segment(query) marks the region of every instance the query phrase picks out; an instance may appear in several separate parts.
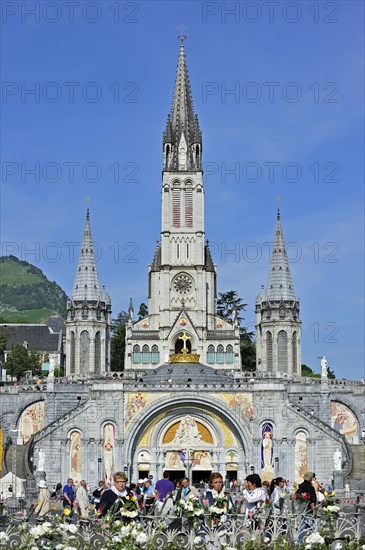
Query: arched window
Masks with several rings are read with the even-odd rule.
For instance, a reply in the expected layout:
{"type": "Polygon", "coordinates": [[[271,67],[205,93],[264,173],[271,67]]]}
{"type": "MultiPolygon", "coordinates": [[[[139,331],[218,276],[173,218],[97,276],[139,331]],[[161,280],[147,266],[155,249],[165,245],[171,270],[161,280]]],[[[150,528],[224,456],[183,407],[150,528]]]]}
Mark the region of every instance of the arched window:
{"type": "Polygon", "coordinates": [[[233,352],[233,346],[231,345],[227,345],[226,350],[226,363],[233,363],[234,359],[233,352]]]}
{"type": "Polygon", "coordinates": [[[210,345],[208,346],[207,355],[207,362],[210,364],[214,364],[215,362],[215,350],[214,345],[210,345]]]}
{"type": "Polygon", "coordinates": [[[285,372],[287,372],[288,368],[287,361],[287,334],[286,332],[282,330],[283,331],[279,331],[277,338],[277,349],[278,367],[278,371],[285,372]]]}
{"type": "Polygon", "coordinates": [[[101,373],[100,372],[101,362],[101,340],[100,331],[98,331],[95,336],[95,374],[101,373]]]}
{"type": "Polygon", "coordinates": [[[292,368],[293,374],[298,374],[298,368],[297,361],[298,363],[297,348],[297,333],[295,330],[292,337],[292,368]]]}
{"type": "Polygon", "coordinates": [[[71,331],[70,338],[70,373],[73,374],[75,373],[75,335],[74,331],[71,331]]]}
{"type": "Polygon", "coordinates": [[[153,345],[151,349],[151,363],[154,364],[158,364],[159,362],[159,350],[157,345],[153,345]]]}
{"type": "Polygon", "coordinates": [[[269,330],[267,333],[266,331],[266,351],[267,369],[268,373],[273,371],[273,349],[272,334],[269,330]]]}
{"type": "Polygon", "coordinates": [[[150,362],[150,356],[149,347],[146,343],[142,348],[142,363],[145,364],[149,364],[150,362]]]}
{"type": "Polygon", "coordinates": [[[88,331],[82,331],[80,337],[80,374],[86,374],[88,373],[90,353],[90,337],[88,331]]]}
{"type": "Polygon", "coordinates": [[[218,345],[217,347],[217,351],[216,360],[218,364],[220,364],[224,363],[224,349],[223,345],[218,345]]]}
{"type": "Polygon", "coordinates": [[[134,345],[133,347],[132,358],[132,362],[135,364],[140,364],[141,362],[141,357],[140,346],[138,345],[134,345]]]}

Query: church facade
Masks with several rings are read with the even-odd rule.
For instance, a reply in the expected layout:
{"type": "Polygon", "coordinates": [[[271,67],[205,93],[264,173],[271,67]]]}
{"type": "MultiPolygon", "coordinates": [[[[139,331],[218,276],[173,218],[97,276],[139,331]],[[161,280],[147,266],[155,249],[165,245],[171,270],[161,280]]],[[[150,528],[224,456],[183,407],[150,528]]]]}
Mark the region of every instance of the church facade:
{"type": "Polygon", "coordinates": [[[135,322],[131,303],[126,331],[125,371],[118,373],[110,372],[110,330],[111,300],[105,289],[100,287],[96,264],[89,211],[87,215],[84,236],[66,323],[66,372],[69,383],[60,383],[50,374],[46,383],[35,386],[1,386],[0,413],[3,473],[14,468],[35,489],[35,479],[45,477],[50,484],[64,481],[70,476],[79,481],[85,478],[91,486],[99,479],[111,480],[114,471],[123,469],[131,480],[147,477],[156,480],[167,470],[174,480],[186,475],[196,482],[207,479],[212,471],[219,471],[228,479],[241,479],[255,471],[268,481],[279,474],[292,482],[301,480],[306,471],[315,471],[319,480],[342,487],[347,478],[355,488],[363,483],[364,446],[359,441],[360,430],[365,426],[365,386],[360,382],[328,379],[325,365],[320,379],[301,377],[301,335],[300,306],[294,290],[279,212],[277,216],[273,250],[267,285],[256,298],[257,372],[246,372],[240,356],[240,331],[236,311],[228,322],[217,315],[217,275],[204,230],[204,191],[202,165],[202,135],[193,105],[183,42],[180,47],[172,108],[163,134],[163,160],[161,237],[148,270],[148,316],[135,322]],[[11,462],[10,449],[17,445],[17,463],[11,462]]]}

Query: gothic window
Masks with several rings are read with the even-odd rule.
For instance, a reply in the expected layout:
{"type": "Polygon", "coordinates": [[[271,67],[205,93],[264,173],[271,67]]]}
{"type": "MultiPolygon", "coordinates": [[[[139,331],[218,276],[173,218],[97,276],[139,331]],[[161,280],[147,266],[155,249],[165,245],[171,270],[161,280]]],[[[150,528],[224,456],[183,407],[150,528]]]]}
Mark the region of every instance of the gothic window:
{"type": "Polygon", "coordinates": [[[298,359],[297,354],[297,333],[295,330],[292,337],[292,358],[293,364],[292,366],[293,370],[293,374],[298,374],[297,367],[297,363],[298,359]]]}
{"type": "Polygon", "coordinates": [[[180,196],[181,194],[180,189],[173,189],[172,196],[172,209],[173,227],[178,228],[180,227],[181,219],[180,220],[181,214],[180,209],[181,211],[180,196]]]}
{"type": "Polygon", "coordinates": [[[141,357],[140,346],[138,345],[134,345],[133,348],[132,358],[132,362],[135,364],[140,364],[141,362],[141,357]]]}
{"type": "Polygon", "coordinates": [[[89,332],[87,331],[82,331],[80,337],[80,374],[87,374],[88,372],[89,363],[90,345],[90,339],[89,332]]]}
{"type": "Polygon", "coordinates": [[[214,364],[215,362],[215,350],[214,345],[210,345],[208,346],[207,355],[207,362],[210,364],[214,364]]]}
{"type": "Polygon", "coordinates": [[[96,334],[95,339],[95,374],[99,374],[100,373],[101,363],[101,339],[100,332],[99,330],[96,334]]]}
{"type": "Polygon", "coordinates": [[[217,354],[216,359],[218,364],[220,364],[224,363],[224,350],[223,345],[218,345],[217,348],[217,354]]]}
{"type": "Polygon", "coordinates": [[[151,363],[154,364],[158,364],[159,362],[159,350],[157,345],[153,345],[151,349],[151,363]]]}
{"type": "Polygon", "coordinates": [[[226,363],[233,363],[234,358],[233,355],[233,349],[232,345],[227,345],[226,350],[226,363]]]}
{"type": "Polygon", "coordinates": [[[70,374],[74,374],[75,372],[75,334],[72,330],[70,336],[70,374]]]}
{"type": "Polygon", "coordinates": [[[270,331],[266,332],[266,351],[267,369],[268,373],[273,371],[273,348],[272,335],[270,331]]]}
{"type": "Polygon", "coordinates": [[[185,190],[185,227],[190,228],[194,227],[193,226],[193,190],[188,188],[186,189],[185,190]]]}
{"type": "Polygon", "coordinates": [[[277,349],[278,367],[278,371],[285,372],[287,372],[288,368],[287,367],[287,334],[285,331],[281,330],[278,334],[277,339],[277,349]]]}
{"type": "Polygon", "coordinates": [[[142,348],[142,363],[145,364],[149,364],[150,362],[150,357],[149,346],[145,344],[142,348]]]}

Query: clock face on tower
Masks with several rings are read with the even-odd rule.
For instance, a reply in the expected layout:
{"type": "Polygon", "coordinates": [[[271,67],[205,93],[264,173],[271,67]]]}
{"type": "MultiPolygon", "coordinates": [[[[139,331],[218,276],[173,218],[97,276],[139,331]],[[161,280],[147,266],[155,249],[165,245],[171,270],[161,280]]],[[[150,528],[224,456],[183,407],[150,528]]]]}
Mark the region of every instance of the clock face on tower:
{"type": "Polygon", "coordinates": [[[180,274],[175,278],[174,283],[174,287],[176,291],[177,292],[181,294],[185,294],[189,293],[192,289],[193,284],[192,280],[189,276],[184,274],[180,274]]]}

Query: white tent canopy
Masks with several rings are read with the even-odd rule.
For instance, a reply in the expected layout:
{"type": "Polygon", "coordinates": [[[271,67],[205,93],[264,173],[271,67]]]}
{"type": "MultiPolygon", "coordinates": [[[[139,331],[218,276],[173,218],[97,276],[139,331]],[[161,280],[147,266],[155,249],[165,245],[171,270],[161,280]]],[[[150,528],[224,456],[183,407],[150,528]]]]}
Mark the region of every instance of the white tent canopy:
{"type": "Polygon", "coordinates": [[[24,493],[24,484],[25,480],[13,475],[11,471],[4,476],[4,477],[0,479],[0,494],[1,492],[4,499],[16,496],[16,497],[20,498],[24,493]],[[9,491],[9,486],[13,486],[13,492],[9,491]],[[14,487],[15,484],[15,489],[14,487]]]}

